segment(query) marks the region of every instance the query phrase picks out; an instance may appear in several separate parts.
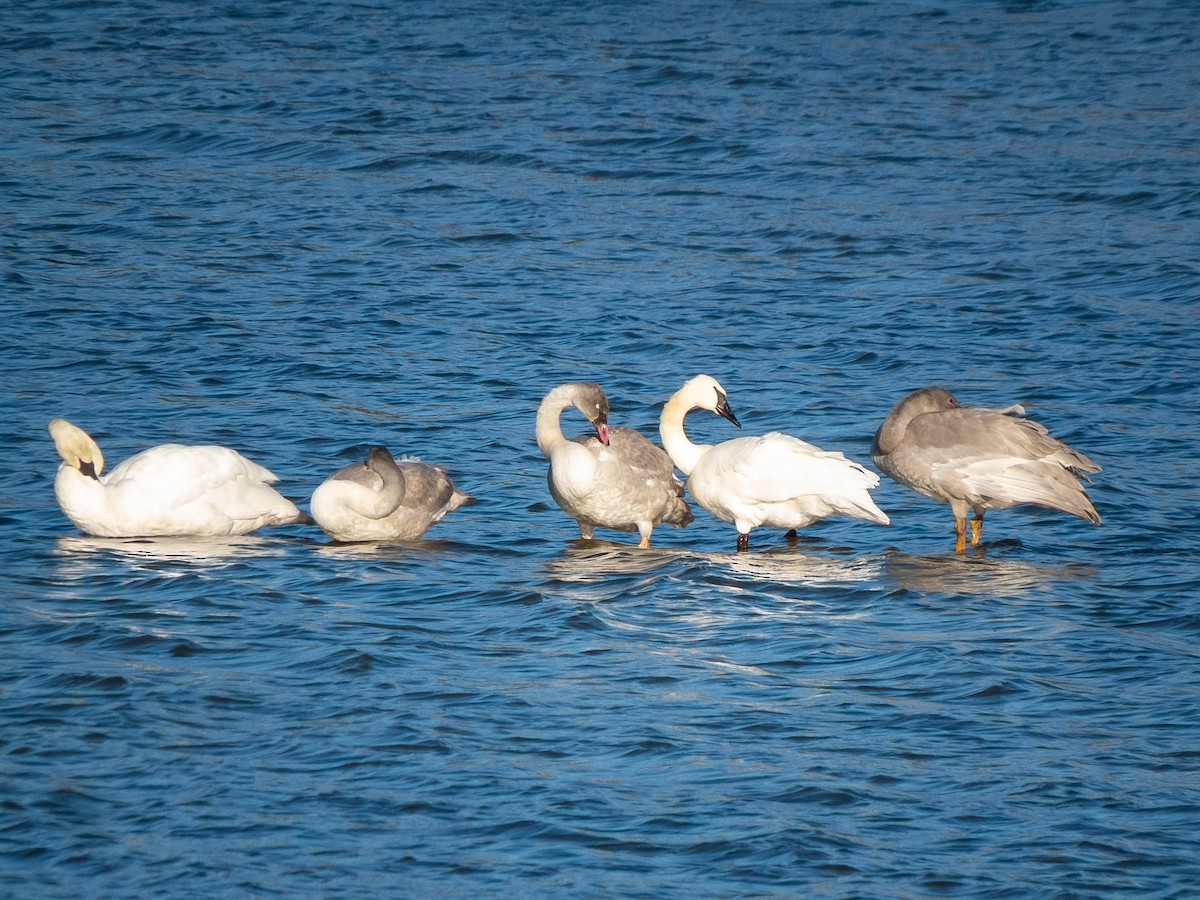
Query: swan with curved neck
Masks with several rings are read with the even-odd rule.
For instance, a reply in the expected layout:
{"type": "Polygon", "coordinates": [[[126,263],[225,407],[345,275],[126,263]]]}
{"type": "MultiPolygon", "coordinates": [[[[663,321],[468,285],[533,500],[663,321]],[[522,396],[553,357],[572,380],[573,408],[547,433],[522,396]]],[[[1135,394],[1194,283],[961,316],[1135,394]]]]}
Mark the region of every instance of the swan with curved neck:
{"type": "Polygon", "coordinates": [[[980,543],[984,513],[1026,503],[1064,512],[1098,525],[1101,519],[1079,480],[1102,468],[1049,433],[1045,426],[1023,417],[1024,409],[1019,406],[996,409],[962,407],[950,392],[935,385],[911,392],[894,407],[875,434],[871,458],[887,476],[929,498],[950,505],[955,519],[956,553],[965,553],[968,511],[974,511],[970,524],[970,541],[972,548],[980,543]]]}
{"type": "Polygon", "coordinates": [[[384,446],[370,447],[365,461],[354,463],[332,474],[314,491],[310,503],[311,512],[318,525],[334,540],[344,542],[417,540],[446,515],[473,500],[471,496],[456,488],[444,469],[408,457],[398,462],[384,446]]]}
{"type": "Polygon", "coordinates": [[[683,498],[683,488],[666,453],[633,429],[608,427],[609,400],[597,383],[573,382],[559,385],[546,394],[538,408],[535,430],[538,447],[550,463],[547,479],[549,490],[556,503],[577,521],[581,539],[593,539],[595,527],[639,533],[639,547],[649,547],[653,530],[660,521],[681,528],[692,521],[692,513],[683,498]],[[596,436],[584,435],[568,441],[561,430],[561,413],[574,406],[591,424],[596,436]]]}
{"type": "Polygon", "coordinates": [[[295,505],[270,486],[278,480],[273,473],[228,447],[163,444],[133,455],[104,475],[104,457],[94,438],[65,419],[56,418],[47,427],[62,461],[55,478],[55,495],[64,513],[83,533],[103,537],[198,536],[243,535],[265,526],[304,523],[309,520],[295,505]]]}
{"type": "Polygon", "coordinates": [[[792,530],[804,527],[826,516],[841,514],[885,525],[890,521],[871,499],[869,490],[879,484],[878,476],[839,453],[824,451],[797,438],[777,432],[734,439],[714,445],[696,445],[689,440],[684,429],[685,418],[692,409],[706,409],[741,427],[728,404],[726,391],[714,378],[701,374],[686,382],[665,405],[660,418],[660,436],[675,465],[688,476],[688,488],[694,500],[717,518],[735,525],[738,532],[737,551],[747,551],[751,529],[762,526],[792,530]]]}

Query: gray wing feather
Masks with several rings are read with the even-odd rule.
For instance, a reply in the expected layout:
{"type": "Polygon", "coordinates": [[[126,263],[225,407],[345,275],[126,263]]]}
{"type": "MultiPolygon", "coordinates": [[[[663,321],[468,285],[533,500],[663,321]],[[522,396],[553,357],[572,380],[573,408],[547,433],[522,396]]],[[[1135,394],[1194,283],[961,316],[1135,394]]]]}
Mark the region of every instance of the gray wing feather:
{"type": "MultiPolygon", "coordinates": [[[[606,508],[605,514],[590,516],[577,509],[571,513],[595,525],[622,530],[633,530],[635,522],[643,518],[682,527],[694,520],[690,508],[684,499],[684,484],[675,474],[674,466],[666,452],[632,428],[617,427],[609,430],[609,444],[606,448],[595,435],[580,435],[572,440],[588,449],[597,460],[601,472],[596,493],[597,508],[606,508]]],[[[563,501],[555,494],[556,501],[563,505],[563,501]]]]}
{"type": "Polygon", "coordinates": [[[363,462],[355,462],[333,473],[327,480],[334,480],[352,482],[374,491],[380,490],[383,485],[383,480],[378,474],[363,462]]]}
{"type": "Polygon", "coordinates": [[[406,460],[398,463],[404,477],[407,490],[402,506],[432,511],[445,509],[456,492],[455,487],[444,468],[414,461],[406,460]]]}
{"type": "Polygon", "coordinates": [[[1101,471],[1097,464],[1052,436],[1041,423],[1007,414],[1010,410],[964,408],[924,414],[913,419],[900,446],[881,463],[890,476],[932,498],[998,508],[1024,503],[1048,506],[1098,523],[1099,516],[1074,477],[1101,471]]]}

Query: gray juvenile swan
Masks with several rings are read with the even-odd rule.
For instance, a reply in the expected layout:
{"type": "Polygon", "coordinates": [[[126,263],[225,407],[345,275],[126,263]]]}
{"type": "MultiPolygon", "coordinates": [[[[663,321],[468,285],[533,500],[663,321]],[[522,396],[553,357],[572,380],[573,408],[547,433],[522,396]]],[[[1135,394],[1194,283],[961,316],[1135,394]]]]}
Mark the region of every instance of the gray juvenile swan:
{"type": "Polygon", "coordinates": [[[688,488],[696,502],[720,520],[734,524],[738,531],[737,548],[740,553],[748,550],[750,530],[759,526],[789,529],[804,527],[821,518],[839,513],[883,525],[889,524],[888,516],[875,505],[868,491],[879,484],[878,476],[838,452],[828,452],[795,437],[777,432],[729,440],[713,446],[692,444],[684,430],[684,420],[690,409],[707,409],[741,427],[728,404],[725,391],[714,378],[701,374],[688,381],[667,401],[660,418],[660,436],[673,461],[688,477],[688,488]]]}
{"type": "Polygon", "coordinates": [[[92,436],[64,419],[56,418],[47,426],[61,460],[55,482],[55,495],[65,515],[85,534],[102,537],[211,536],[244,535],[264,526],[307,523],[308,518],[291,502],[270,486],[279,479],[271,472],[228,447],[164,444],[136,453],[104,475],[104,457],[92,436]]]}
{"type": "Polygon", "coordinates": [[[1053,437],[1043,425],[1025,418],[1022,406],[994,409],[961,407],[951,392],[933,385],[911,393],[894,407],[875,435],[871,457],[885,474],[929,498],[950,504],[955,520],[956,552],[965,553],[967,512],[972,509],[971,546],[979,545],[985,511],[1028,503],[1057,510],[1100,524],[1101,519],[1078,479],[1102,469],[1088,458],[1053,437]]]}
{"type": "Polygon", "coordinates": [[[535,428],[538,447],[551,464],[546,478],[553,500],[578,523],[581,539],[592,539],[596,527],[639,533],[639,547],[649,547],[654,526],[661,522],[683,528],[692,521],[692,512],[683,498],[683,488],[666,453],[635,430],[622,427],[608,428],[609,402],[603,390],[595,383],[571,382],[554,387],[542,400],[538,409],[535,428]],[[574,405],[592,424],[597,436],[585,435],[567,441],[560,425],[561,412],[574,405]]]}
{"type": "Polygon", "coordinates": [[[311,514],[323,531],[336,541],[344,542],[417,540],[448,513],[473,500],[469,495],[457,489],[443,469],[408,458],[397,461],[384,446],[372,446],[365,462],[354,463],[330,475],[313,493],[310,503],[311,514]]]}

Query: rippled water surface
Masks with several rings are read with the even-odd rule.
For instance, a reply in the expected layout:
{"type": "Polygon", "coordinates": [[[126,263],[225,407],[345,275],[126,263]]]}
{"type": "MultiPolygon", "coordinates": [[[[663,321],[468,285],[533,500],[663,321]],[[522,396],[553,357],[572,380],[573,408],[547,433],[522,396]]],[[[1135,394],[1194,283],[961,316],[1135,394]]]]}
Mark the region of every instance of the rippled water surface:
{"type": "MultiPolygon", "coordinates": [[[[729,3],[571,4],[15,3],[0,10],[0,187],[3,191],[0,551],[0,893],[13,897],[220,896],[1195,896],[1200,890],[1200,577],[1195,450],[1200,402],[1200,36],[1190,3],[729,3]],[[887,481],[874,493],[894,524],[828,520],[789,543],[765,530],[738,556],[733,529],[701,511],[686,531],[660,527],[648,552],[612,531],[587,544],[549,498],[532,430],[538,399],[562,380],[600,380],[614,402],[613,422],[654,434],[662,401],[700,371],[721,379],[747,434],[781,429],[868,463],[870,437],[894,402],[915,387],[939,382],[975,406],[1017,403],[1104,467],[1091,489],[1103,526],[1031,509],[991,514],[981,554],[956,558],[949,511],[887,481]],[[479,502],[452,514],[417,545],[339,547],[308,526],[223,541],[103,540],[81,536],[56,507],[47,420],[63,415],[95,434],[111,463],[163,441],[230,444],[275,471],[302,506],[324,477],[378,443],[443,464],[479,502]]],[[[688,430],[704,442],[732,436],[728,423],[697,412],[688,430]]]]}

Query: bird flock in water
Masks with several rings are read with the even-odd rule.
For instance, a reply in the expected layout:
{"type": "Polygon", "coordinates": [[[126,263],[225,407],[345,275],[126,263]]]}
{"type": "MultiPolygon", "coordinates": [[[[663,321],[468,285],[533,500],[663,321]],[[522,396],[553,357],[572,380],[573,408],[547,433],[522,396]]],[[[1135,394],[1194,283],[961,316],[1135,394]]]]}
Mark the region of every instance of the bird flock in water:
{"type": "MultiPolygon", "coordinates": [[[[722,385],[703,373],[687,381],[666,403],[660,417],[661,448],[633,429],[608,426],[609,400],[599,385],[587,381],[561,384],[545,395],[536,413],[535,432],[538,448],[550,463],[546,481],[553,500],[577,522],[581,539],[592,539],[596,528],[639,533],[639,547],[649,547],[655,525],[687,526],[694,518],[676,469],[687,476],[686,491],[697,505],[737,529],[737,551],[747,551],[753,528],[787,529],[788,535],[827,516],[844,515],[886,526],[890,521],[869,494],[880,483],[877,474],[842,455],[779,432],[737,438],[712,445],[693,444],[683,425],[691,410],[708,410],[741,428],[722,385]],[[590,422],[594,433],[566,439],[560,416],[573,406],[590,422]]],[[[311,518],[271,486],[278,477],[229,447],[165,444],[140,452],[105,473],[102,451],[90,434],[61,418],[48,426],[61,461],[54,489],[63,513],[84,533],[100,537],[239,536],[265,526],[315,523],[338,543],[419,540],[434,523],[474,498],[456,487],[444,469],[409,457],[397,461],[384,446],[371,446],[366,459],[333,472],[311,495],[311,518]]],[[[1029,504],[1057,510],[1100,524],[1100,518],[1080,481],[1101,468],[1025,416],[1020,406],[997,409],[964,407],[943,387],[927,387],[909,394],[894,407],[874,436],[871,454],[876,467],[896,481],[952,508],[958,554],[980,543],[984,511],[1029,504]]]]}

